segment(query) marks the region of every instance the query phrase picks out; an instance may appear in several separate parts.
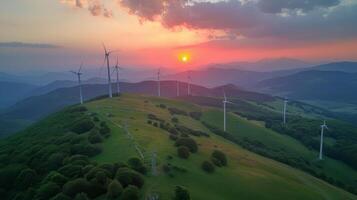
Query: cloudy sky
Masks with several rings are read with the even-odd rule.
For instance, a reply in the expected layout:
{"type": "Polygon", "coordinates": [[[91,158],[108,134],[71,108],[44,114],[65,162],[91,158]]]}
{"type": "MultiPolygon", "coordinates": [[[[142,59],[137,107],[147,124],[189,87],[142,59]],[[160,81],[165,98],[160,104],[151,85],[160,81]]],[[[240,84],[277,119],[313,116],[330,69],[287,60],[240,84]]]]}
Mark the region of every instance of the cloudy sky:
{"type": "Polygon", "coordinates": [[[289,57],[312,61],[357,60],[357,0],[50,0],[12,0],[0,2],[0,69],[42,69],[57,70],[74,66],[83,61],[86,65],[94,67],[102,65],[103,60],[102,49],[102,41],[110,49],[119,51],[112,55],[113,61],[117,55],[122,66],[159,66],[176,68],[184,68],[212,63],[239,61],[251,61],[267,58],[289,57]],[[189,63],[182,64],[177,57],[182,54],[188,54],[191,58],[189,63]]]}

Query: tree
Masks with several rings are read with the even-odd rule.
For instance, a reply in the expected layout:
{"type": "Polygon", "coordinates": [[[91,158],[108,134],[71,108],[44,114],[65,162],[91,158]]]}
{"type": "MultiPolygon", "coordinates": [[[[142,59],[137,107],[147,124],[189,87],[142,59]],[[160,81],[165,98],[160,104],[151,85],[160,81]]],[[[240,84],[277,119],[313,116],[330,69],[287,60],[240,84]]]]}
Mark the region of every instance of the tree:
{"type": "Polygon", "coordinates": [[[211,160],[215,165],[219,167],[224,166],[228,165],[227,164],[227,159],[226,155],[222,152],[218,150],[214,150],[211,155],[211,160]]]}
{"type": "Polygon", "coordinates": [[[140,159],[135,157],[132,158],[131,157],[128,161],[128,164],[130,168],[134,169],[134,170],[143,174],[145,174],[147,171],[146,167],[144,165],[140,159]]]}
{"type": "Polygon", "coordinates": [[[51,200],[70,200],[72,199],[68,196],[62,193],[58,193],[58,194],[50,199],[51,200]]]}
{"type": "Polygon", "coordinates": [[[36,199],[42,200],[46,200],[49,199],[54,196],[61,191],[61,188],[56,184],[52,182],[48,182],[50,183],[46,183],[42,185],[41,185],[37,192],[36,199]]]}
{"type": "Polygon", "coordinates": [[[190,195],[188,191],[185,187],[181,186],[176,186],[175,191],[175,193],[174,200],[188,200],[192,199],[190,197],[190,195]]]}
{"type": "Polygon", "coordinates": [[[83,120],[82,120],[78,122],[77,122],[72,126],[71,131],[76,132],[74,133],[80,134],[84,133],[92,129],[95,125],[90,119],[85,119],[83,120]]]}
{"type": "Polygon", "coordinates": [[[186,159],[190,156],[190,152],[189,148],[188,148],[185,146],[181,146],[177,148],[177,152],[179,157],[185,159],[186,159]]]}
{"type": "Polygon", "coordinates": [[[196,142],[196,141],[191,138],[187,137],[183,137],[176,140],[175,145],[178,146],[187,146],[185,147],[189,148],[190,152],[194,153],[197,152],[198,148],[198,146],[196,142]]]}
{"type": "Polygon", "coordinates": [[[114,199],[120,196],[123,191],[123,187],[122,186],[118,181],[114,179],[108,186],[107,198],[108,197],[110,199],[114,199]]]}
{"type": "Polygon", "coordinates": [[[89,200],[89,199],[86,193],[79,193],[75,196],[74,200],[89,200]]]}
{"type": "Polygon", "coordinates": [[[139,195],[139,190],[136,186],[130,185],[129,186],[125,188],[121,196],[121,200],[139,200],[140,196],[139,195]]]}
{"type": "Polygon", "coordinates": [[[203,161],[201,167],[203,170],[209,173],[210,173],[214,172],[214,168],[213,164],[208,161],[203,161]]]}
{"type": "Polygon", "coordinates": [[[76,194],[84,192],[85,193],[89,190],[90,186],[90,183],[86,180],[82,178],[79,178],[68,182],[63,186],[63,190],[64,194],[69,195],[67,196],[75,197],[76,194]]]}
{"type": "Polygon", "coordinates": [[[125,187],[126,187],[129,185],[134,185],[140,188],[142,187],[144,183],[144,179],[141,174],[129,168],[125,168],[125,167],[123,168],[119,168],[115,176],[118,181],[125,187]]]}
{"type": "Polygon", "coordinates": [[[18,176],[17,176],[16,180],[16,184],[19,188],[24,189],[34,184],[36,180],[37,175],[35,171],[31,169],[27,168],[23,170],[22,170],[18,176]]]}

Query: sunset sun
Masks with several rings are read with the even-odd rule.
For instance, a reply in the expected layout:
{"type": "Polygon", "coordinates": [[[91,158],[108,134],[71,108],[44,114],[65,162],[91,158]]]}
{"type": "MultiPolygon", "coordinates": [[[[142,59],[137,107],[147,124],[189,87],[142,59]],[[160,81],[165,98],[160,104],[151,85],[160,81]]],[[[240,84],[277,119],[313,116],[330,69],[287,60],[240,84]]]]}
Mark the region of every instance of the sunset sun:
{"type": "Polygon", "coordinates": [[[180,54],[179,56],[179,60],[184,63],[186,63],[190,60],[190,56],[187,54],[180,54]]]}

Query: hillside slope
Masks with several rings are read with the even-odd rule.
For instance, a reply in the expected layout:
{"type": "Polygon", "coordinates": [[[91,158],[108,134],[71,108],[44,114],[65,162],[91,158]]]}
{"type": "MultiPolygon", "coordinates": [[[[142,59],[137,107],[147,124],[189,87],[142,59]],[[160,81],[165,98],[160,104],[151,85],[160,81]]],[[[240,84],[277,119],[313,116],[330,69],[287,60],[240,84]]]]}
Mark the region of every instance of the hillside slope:
{"type": "MultiPolygon", "coordinates": [[[[291,199],[357,199],[357,197],[296,169],[245,150],[240,146],[213,133],[205,126],[203,122],[219,127],[221,111],[215,108],[203,107],[181,101],[138,95],[124,95],[118,98],[96,100],[85,104],[86,109],[76,106],[57,113],[18,134],[0,141],[0,190],[5,198],[30,199],[37,197],[41,199],[55,199],[86,194],[92,199],[106,199],[107,190],[115,178],[126,188],[122,194],[127,194],[130,187],[126,186],[122,173],[123,169],[127,170],[122,163],[133,157],[138,157],[146,165],[147,173],[143,177],[145,182],[140,191],[140,198],[157,196],[161,199],[172,199],[176,186],[184,186],[189,192],[192,199],[291,199]],[[226,155],[228,162],[227,166],[216,167],[209,173],[201,169],[202,161],[211,161],[211,155],[214,150],[219,150],[226,155]],[[198,144],[198,150],[190,153],[188,159],[178,157],[176,144],[183,138],[190,138],[198,144]],[[100,131],[101,136],[95,133],[96,127],[103,130],[103,123],[110,131],[100,131]],[[29,174],[36,177],[29,180],[17,174],[29,174]],[[90,175],[99,170],[106,173],[99,175],[90,175]],[[99,136],[100,140],[93,140],[93,135],[99,136]],[[20,187],[20,183],[27,183],[26,187],[20,187]],[[88,160],[78,155],[89,156],[88,160]],[[180,139],[174,141],[174,135],[180,139]]],[[[258,123],[244,119],[234,114],[229,114],[229,132],[234,135],[270,135],[278,147],[280,141],[285,143],[287,150],[296,148],[297,153],[308,153],[308,149],[303,149],[302,145],[290,138],[267,130],[258,123]],[[236,130],[236,122],[242,127],[236,130]]],[[[341,169],[346,171],[352,179],[357,177],[356,173],[329,159],[325,162],[332,162],[341,169]]],[[[129,166],[135,170],[142,171],[134,166],[128,162],[129,166]]],[[[140,185],[137,181],[132,184],[140,185]]]]}

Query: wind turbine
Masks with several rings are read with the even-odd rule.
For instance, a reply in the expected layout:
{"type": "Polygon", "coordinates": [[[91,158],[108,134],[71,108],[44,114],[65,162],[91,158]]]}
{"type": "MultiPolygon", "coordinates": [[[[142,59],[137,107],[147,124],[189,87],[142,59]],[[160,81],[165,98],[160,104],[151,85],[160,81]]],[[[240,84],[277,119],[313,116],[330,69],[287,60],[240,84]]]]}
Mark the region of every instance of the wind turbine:
{"type": "Polygon", "coordinates": [[[226,130],[226,104],[229,103],[233,104],[233,102],[228,101],[226,95],[224,91],[223,90],[224,96],[223,105],[224,117],[223,128],[225,132],[226,130]]]}
{"type": "Polygon", "coordinates": [[[322,160],[323,148],[323,141],[324,133],[324,129],[327,129],[328,131],[328,128],[326,124],[326,121],[324,121],[324,122],[321,126],[321,132],[320,145],[319,160],[322,160]]]}
{"type": "Polygon", "coordinates": [[[115,66],[116,76],[117,90],[118,97],[120,93],[119,76],[119,70],[123,69],[120,67],[119,68],[118,62],[118,58],[117,56],[117,61],[115,66]]]}
{"type": "Polygon", "coordinates": [[[80,104],[83,104],[82,88],[81,81],[81,75],[82,75],[81,71],[83,64],[83,62],[80,66],[79,70],[77,72],[75,71],[69,71],[74,74],[78,77],[79,94],[80,100],[80,104]]]}
{"type": "Polygon", "coordinates": [[[107,65],[107,69],[108,81],[109,97],[112,98],[112,94],[111,79],[110,68],[109,61],[109,57],[111,53],[116,52],[114,51],[108,51],[105,46],[104,43],[102,44],[105,52],[105,58],[107,65]]]}
{"type": "Polygon", "coordinates": [[[187,76],[188,80],[187,85],[188,92],[188,96],[192,95],[191,94],[191,84],[190,86],[191,78],[189,70],[188,73],[188,78],[187,76]]]}
{"type": "Polygon", "coordinates": [[[160,76],[161,70],[159,67],[157,74],[158,89],[158,95],[160,98],[161,94],[161,89],[160,76]]]}
{"type": "Polygon", "coordinates": [[[176,89],[177,97],[180,96],[180,87],[179,89],[180,85],[180,84],[178,80],[176,80],[176,89]]]}
{"type": "Polygon", "coordinates": [[[286,97],[284,100],[283,115],[283,123],[285,126],[286,122],[286,113],[288,100],[286,97]]]}

